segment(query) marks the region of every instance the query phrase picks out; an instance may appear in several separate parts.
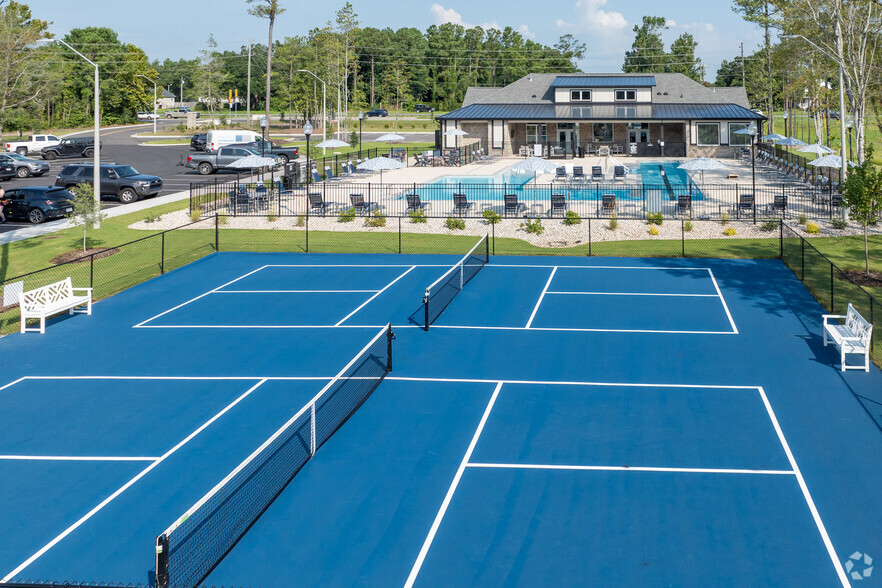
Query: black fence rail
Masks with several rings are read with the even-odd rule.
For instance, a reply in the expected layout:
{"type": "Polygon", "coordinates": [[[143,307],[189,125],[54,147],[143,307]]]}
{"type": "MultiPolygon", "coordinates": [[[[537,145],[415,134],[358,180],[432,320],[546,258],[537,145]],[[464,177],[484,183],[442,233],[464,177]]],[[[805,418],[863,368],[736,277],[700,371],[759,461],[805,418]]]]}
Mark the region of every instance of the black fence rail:
{"type": "Polygon", "coordinates": [[[816,184],[819,180],[826,178],[826,186],[829,192],[833,189],[833,184],[841,182],[841,175],[838,169],[832,168],[824,168],[808,165],[811,159],[799,154],[794,148],[787,148],[780,146],[768,144],[763,144],[757,147],[757,168],[767,172],[778,172],[779,177],[786,178],[793,181],[794,177],[798,176],[799,181],[809,184],[816,184]],[[763,152],[770,158],[760,157],[763,152]]]}
{"type": "MultiPolygon", "coordinates": [[[[459,147],[437,150],[430,148],[407,146],[399,147],[392,143],[388,148],[376,147],[360,149],[343,154],[333,154],[329,156],[320,156],[321,149],[311,148],[309,155],[313,165],[320,176],[323,180],[329,178],[328,169],[333,177],[340,177],[346,173],[345,168],[350,163],[357,166],[358,162],[379,157],[391,157],[397,159],[406,166],[416,165],[421,166],[459,166],[473,163],[481,158],[482,142],[478,140],[473,140],[469,144],[459,147]]],[[[305,159],[306,153],[304,148],[300,153],[305,159]]],[[[310,183],[314,178],[309,174],[310,183]]]]}
{"type": "Polygon", "coordinates": [[[643,219],[649,213],[661,213],[664,219],[747,219],[754,221],[769,219],[828,219],[842,217],[843,209],[828,189],[790,183],[757,186],[755,193],[751,184],[703,185],[641,184],[594,182],[565,182],[532,185],[506,184],[481,185],[441,180],[428,184],[390,184],[363,181],[363,174],[357,173],[341,181],[327,181],[285,190],[283,182],[242,183],[220,179],[190,184],[190,211],[192,215],[267,216],[337,215],[355,209],[358,214],[366,210],[389,216],[406,216],[416,209],[437,216],[481,217],[488,211],[505,216],[528,217],[553,217],[572,212],[583,218],[605,218],[613,215],[625,219],[643,219]]]}

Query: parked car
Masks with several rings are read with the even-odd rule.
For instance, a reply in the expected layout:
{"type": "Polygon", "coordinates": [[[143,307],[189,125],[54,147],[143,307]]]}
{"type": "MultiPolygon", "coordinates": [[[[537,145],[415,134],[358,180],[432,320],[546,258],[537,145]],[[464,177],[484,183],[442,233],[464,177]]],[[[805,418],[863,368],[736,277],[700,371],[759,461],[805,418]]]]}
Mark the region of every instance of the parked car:
{"type": "Polygon", "coordinates": [[[829,113],[829,117],[834,120],[839,120],[840,116],[839,112],[834,110],[830,110],[829,113]]]}
{"type": "Polygon", "coordinates": [[[264,156],[276,156],[281,164],[285,165],[291,160],[299,158],[299,147],[283,147],[268,141],[255,141],[253,142],[232,144],[235,146],[241,146],[249,148],[264,156]]]}
{"type": "Polygon", "coordinates": [[[136,116],[137,120],[142,121],[150,121],[159,118],[159,115],[152,112],[142,111],[137,111],[136,116]]]}
{"type": "Polygon", "coordinates": [[[15,166],[10,162],[0,162],[0,180],[5,181],[15,177],[16,173],[15,166]]]}
{"type": "Polygon", "coordinates": [[[199,133],[194,135],[191,139],[190,145],[194,150],[199,151],[204,151],[206,148],[206,143],[207,133],[199,133]]]}
{"type": "Polygon", "coordinates": [[[367,112],[366,115],[368,117],[387,117],[389,112],[385,109],[374,109],[367,112]]]}
{"type": "Polygon", "coordinates": [[[61,141],[56,135],[43,134],[39,135],[30,135],[27,141],[7,142],[3,145],[7,152],[14,152],[24,156],[30,153],[40,153],[46,147],[58,145],[61,141]]]}
{"type": "Polygon", "coordinates": [[[60,157],[92,157],[94,154],[94,138],[90,136],[88,137],[78,137],[62,139],[58,145],[46,147],[42,150],[42,157],[46,160],[54,160],[60,157]]]}
{"type": "Polygon", "coordinates": [[[434,110],[435,109],[424,104],[416,104],[414,108],[415,112],[433,112],[434,110]]]}
{"type": "Polygon", "coordinates": [[[221,147],[233,144],[238,144],[257,141],[261,139],[261,134],[253,131],[243,130],[209,130],[206,135],[206,146],[204,150],[212,153],[221,147]]]}
{"type": "MultiPolygon", "coordinates": [[[[195,113],[191,109],[187,107],[183,107],[173,111],[166,112],[165,117],[170,119],[173,118],[186,118],[189,113],[195,113]]],[[[195,112],[196,118],[199,118],[200,114],[197,112],[195,112]]]]}
{"type": "Polygon", "coordinates": [[[38,177],[49,171],[51,165],[44,161],[27,158],[17,153],[13,152],[0,154],[0,162],[12,163],[15,168],[16,177],[25,178],[32,176],[38,177]]]}
{"type": "Polygon", "coordinates": [[[35,224],[41,223],[45,220],[60,218],[70,215],[73,210],[72,202],[74,197],[67,189],[50,186],[28,186],[30,187],[14,188],[5,191],[5,196],[9,201],[4,207],[4,214],[10,219],[23,219],[35,224]]]}
{"type": "MultiPolygon", "coordinates": [[[[243,158],[254,155],[259,157],[260,153],[249,147],[233,146],[227,146],[221,147],[214,152],[199,153],[188,156],[186,166],[197,170],[200,175],[208,175],[220,171],[226,170],[247,171],[252,170],[236,167],[235,162],[243,158]]],[[[280,163],[277,157],[272,155],[265,156],[276,161],[273,167],[278,167],[280,163]]]]}
{"type": "MultiPolygon", "coordinates": [[[[157,176],[142,174],[130,165],[102,164],[100,168],[100,185],[101,195],[116,196],[122,204],[134,203],[139,199],[157,195],[163,188],[163,180],[157,176]]],[[[72,164],[64,167],[56,178],[55,185],[66,188],[85,183],[92,184],[94,164],[72,164]]]]}

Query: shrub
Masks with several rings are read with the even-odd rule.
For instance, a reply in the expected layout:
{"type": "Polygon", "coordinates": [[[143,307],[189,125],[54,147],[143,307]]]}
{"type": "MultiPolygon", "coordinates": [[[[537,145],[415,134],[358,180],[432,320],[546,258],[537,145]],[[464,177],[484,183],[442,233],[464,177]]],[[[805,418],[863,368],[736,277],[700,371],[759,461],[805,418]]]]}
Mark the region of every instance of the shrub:
{"type": "Polygon", "coordinates": [[[736,235],[737,231],[734,227],[727,227],[723,232],[724,235],[728,236],[732,236],[736,235]]]}
{"type": "Polygon", "coordinates": [[[609,223],[608,226],[610,230],[616,230],[618,226],[618,222],[617,217],[615,213],[612,213],[610,217],[609,223]]]}
{"type": "Polygon", "coordinates": [[[279,217],[276,213],[272,212],[267,214],[267,221],[272,223],[277,221],[279,217]]]}
{"type": "Polygon", "coordinates": [[[806,222],[805,229],[806,233],[811,234],[819,234],[820,230],[819,226],[813,222],[806,222]]]}
{"type": "Polygon", "coordinates": [[[581,219],[577,213],[573,211],[567,211],[566,215],[563,221],[564,224],[568,226],[576,225],[581,223],[581,219]]]}
{"type": "Polygon", "coordinates": [[[426,213],[422,210],[413,210],[408,213],[409,218],[411,219],[411,223],[417,224],[422,223],[427,223],[426,213]]]}
{"type": "Polygon", "coordinates": [[[730,215],[727,213],[723,212],[720,217],[720,221],[722,225],[726,225],[730,220],[730,215]]]}
{"type": "Polygon", "coordinates": [[[767,232],[771,232],[779,228],[779,221],[772,219],[763,221],[761,226],[761,230],[767,232]]]}
{"type": "Polygon", "coordinates": [[[691,232],[693,230],[694,226],[694,222],[690,220],[686,220],[688,221],[685,221],[683,226],[683,230],[687,232],[691,232]]]}
{"type": "Polygon", "coordinates": [[[345,223],[354,221],[356,216],[356,211],[354,207],[341,211],[338,216],[338,222],[345,223]]]}
{"type": "Polygon", "coordinates": [[[365,219],[365,226],[372,227],[385,227],[387,221],[386,216],[379,212],[375,210],[372,215],[365,219]]]}
{"type": "Polygon", "coordinates": [[[654,236],[659,234],[659,231],[657,227],[653,225],[651,225],[649,231],[650,235],[652,235],[654,236]]]}
{"type": "Polygon", "coordinates": [[[528,220],[520,225],[528,233],[540,235],[544,232],[544,228],[541,222],[541,219],[537,217],[536,219],[532,220],[528,220]]]}
{"type": "Polygon", "coordinates": [[[487,209],[483,211],[483,216],[486,220],[488,224],[493,225],[497,224],[501,219],[503,217],[491,209],[487,209]]]}
{"type": "Polygon", "coordinates": [[[831,225],[834,229],[841,230],[847,229],[849,225],[847,221],[841,218],[835,218],[831,220],[831,225]]]}
{"type": "Polygon", "coordinates": [[[295,222],[295,226],[298,227],[304,227],[306,223],[306,219],[305,215],[298,215],[295,222]]]}
{"type": "Polygon", "coordinates": [[[664,219],[663,215],[661,211],[654,213],[647,213],[646,218],[648,224],[653,225],[662,225],[664,219]]]}
{"type": "Polygon", "coordinates": [[[217,217],[217,221],[219,225],[225,225],[227,224],[229,219],[229,215],[225,214],[219,214],[217,217]]]}
{"type": "Polygon", "coordinates": [[[460,218],[448,217],[445,222],[446,227],[451,230],[465,230],[465,220],[460,218]]]}
{"type": "Polygon", "coordinates": [[[190,218],[191,222],[195,222],[201,219],[202,214],[202,210],[201,206],[196,206],[190,210],[190,218]]]}
{"type": "Polygon", "coordinates": [[[797,221],[799,225],[805,225],[807,221],[808,220],[806,215],[801,213],[798,217],[798,221],[797,221]]]}

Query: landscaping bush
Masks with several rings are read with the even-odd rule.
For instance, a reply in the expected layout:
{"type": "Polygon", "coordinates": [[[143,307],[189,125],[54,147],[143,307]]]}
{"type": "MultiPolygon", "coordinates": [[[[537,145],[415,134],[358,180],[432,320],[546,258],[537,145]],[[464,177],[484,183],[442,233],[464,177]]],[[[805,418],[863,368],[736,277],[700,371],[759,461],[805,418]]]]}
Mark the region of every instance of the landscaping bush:
{"type": "Polygon", "coordinates": [[[365,226],[370,227],[385,227],[387,222],[386,216],[378,211],[374,211],[374,213],[370,216],[365,219],[365,226]]]}
{"type": "Polygon", "coordinates": [[[445,222],[446,227],[451,230],[465,230],[465,220],[461,218],[452,217],[448,217],[445,222]]]}
{"type": "Polygon", "coordinates": [[[694,223],[690,220],[686,220],[688,221],[685,221],[683,226],[683,230],[687,232],[691,232],[694,227],[694,223]]]}
{"type": "Polygon", "coordinates": [[[661,211],[654,213],[647,213],[646,216],[647,223],[651,225],[662,225],[664,220],[663,213],[661,211]]]}
{"type": "Polygon", "coordinates": [[[806,222],[805,229],[806,233],[811,234],[818,234],[821,232],[819,227],[816,223],[812,222],[806,222]]]}
{"type": "Polygon", "coordinates": [[[422,210],[413,210],[408,213],[411,223],[419,224],[420,223],[427,223],[426,213],[422,210]]]}
{"type": "Polygon", "coordinates": [[[532,220],[528,220],[520,225],[528,233],[540,235],[544,232],[544,228],[541,222],[541,219],[537,217],[536,219],[532,220]]]}
{"type": "Polygon", "coordinates": [[[659,234],[659,231],[657,227],[653,225],[651,225],[649,230],[649,234],[655,236],[659,234]]]}
{"type": "Polygon", "coordinates": [[[567,211],[566,216],[563,221],[564,224],[568,226],[576,225],[582,223],[581,219],[577,213],[573,211],[567,211]]]}
{"type": "Polygon", "coordinates": [[[354,222],[356,215],[356,211],[354,207],[341,211],[338,216],[338,222],[344,223],[349,222],[354,222]]]}
{"type": "Polygon", "coordinates": [[[500,221],[502,217],[497,213],[491,209],[487,209],[483,211],[483,217],[487,220],[488,224],[495,225],[500,221]]]}
{"type": "Polygon", "coordinates": [[[723,232],[724,235],[728,236],[732,236],[736,235],[737,231],[734,227],[727,227],[723,232]]]}

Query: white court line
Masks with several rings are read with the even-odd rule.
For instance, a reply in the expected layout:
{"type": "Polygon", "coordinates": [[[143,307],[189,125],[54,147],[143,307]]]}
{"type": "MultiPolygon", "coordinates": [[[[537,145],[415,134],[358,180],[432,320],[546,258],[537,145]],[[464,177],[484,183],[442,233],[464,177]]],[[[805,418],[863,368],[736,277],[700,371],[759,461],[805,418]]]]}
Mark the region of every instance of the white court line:
{"type": "Polygon", "coordinates": [[[486,384],[501,383],[507,385],[542,385],[549,386],[558,385],[596,387],[622,387],[645,388],[710,389],[756,391],[759,386],[741,385],[717,385],[695,384],[649,383],[596,382],[574,381],[513,380],[503,379],[457,378],[438,378],[395,376],[386,376],[385,380],[399,381],[433,382],[456,383],[471,383],[486,384]]]}
{"type": "Polygon", "coordinates": [[[105,456],[47,456],[25,455],[0,455],[0,460],[27,461],[64,461],[105,462],[127,462],[150,461],[156,461],[160,459],[159,457],[127,457],[105,456]]]}
{"type": "Polygon", "coordinates": [[[814,502],[796,461],[763,388],[761,386],[757,388],[771,421],[794,472],[799,486],[810,511],[829,556],[843,586],[851,586],[850,582],[842,565],[814,502]]]}
{"type": "Polygon", "coordinates": [[[147,323],[202,298],[223,288],[262,270],[268,266],[263,266],[252,271],[226,283],[176,306],[161,313],[145,320],[133,326],[133,328],[137,328],[141,327],[147,323]]]}
{"type": "Polygon", "coordinates": [[[202,380],[211,381],[242,381],[275,380],[279,379],[290,380],[330,380],[334,376],[294,376],[276,377],[254,376],[118,376],[90,375],[73,375],[69,376],[27,376],[18,380],[26,380],[143,380],[147,381],[158,380],[189,380],[198,381],[202,380]]]}
{"type": "Polygon", "coordinates": [[[482,468],[550,470],[599,471],[625,471],[648,472],[685,473],[737,474],[789,475],[794,475],[795,471],[784,470],[723,469],[707,468],[681,468],[665,467],[629,466],[593,466],[571,465],[527,464],[505,463],[469,463],[467,467],[482,468]]]}
{"type": "Polygon", "coordinates": [[[738,334],[738,330],[735,324],[732,316],[729,310],[725,300],[717,283],[714,275],[711,269],[709,267],[707,270],[716,290],[724,309],[733,330],[733,334],[738,334]]]}
{"type": "Polygon", "coordinates": [[[532,323],[536,315],[547,292],[553,280],[555,274],[557,270],[557,265],[552,270],[546,283],[534,308],[524,329],[530,329],[532,323]]]}
{"type": "Polygon", "coordinates": [[[405,588],[411,588],[415,581],[426,556],[457,487],[493,407],[503,385],[502,381],[498,382],[484,413],[445,497],[406,582],[405,588]]]}
{"type": "Polygon", "coordinates": [[[485,267],[502,268],[549,268],[558,267],[562,269],[613,269],[636,270],[673,270],[700,271],[710,269],[706,267],[675,267],[653,266],[605,266],[597,265],[546,265],[516,264],[495,263],[489,264],[485,267]]]}
{"type": "Polygon", "coordinates": [[[616,296],[649,296],[672,297],[702,297],[717,298],[719,294],[687,294],[665,293],[643,293],[635,292],[631,293],[625,292],[594,292],[572,291],[567,292],[559,291],[550,291],[546,294],[563,295],[569,295],[616,296]]]}
{"type": "Polygon", "coordinates": [[[0,387],[0,391],[2,391],[23,381],[29,378],[25,377],[20,377],[18,379],[8,383],[0,387]]]}
{"type": "Polygon", "coordinates": [[[345,317],[333,326],[338,327],[372,301],[398,281],[400,280],[417,267],[416,266],[412,266],[404,272],[382,289],[378,291],[371,297],[345,317]]]}
{"type": "MultiPolygon", "coordinates": [[[[696,331],[635,329],[631,330],[621,329],[577,328],[521,327],[489,326],[471,326],[441,325],[433,324],[432,328],[471,330],[502,331],[557,332],[596,332],[629,333],[687,334],[694,335],[733,335],[738,333],[730,331],[696,331]]],[[[360,329],[379,329],[385,325],[344,325],[339,325],[145,325],[138,328],[163,329],[311,329],[315,330],[343,328],[360,329]]],[[[393,329],[418,329],[425,330],[422,326],[410,324],[393,325],[393,329]]]]}
{"type": "Polygon", "coordinates": [[[0,580],[0,584],[9,582],[23,570],[88,520],[126,490],[205,429],[244,399],[263,384],[267,380],[261,380],[172,448],[121,487],[61,533],[0,580]]]}
{"type": "Polygon", "coordinates": [[[213,293],[220,294],[261,294],[265,293],[278,294],[284,293],[299,294],[304,294],[321,293],[325,294],[334,293],[370,293],[379,292],[376,290],[219,290],[213,293]]]}

